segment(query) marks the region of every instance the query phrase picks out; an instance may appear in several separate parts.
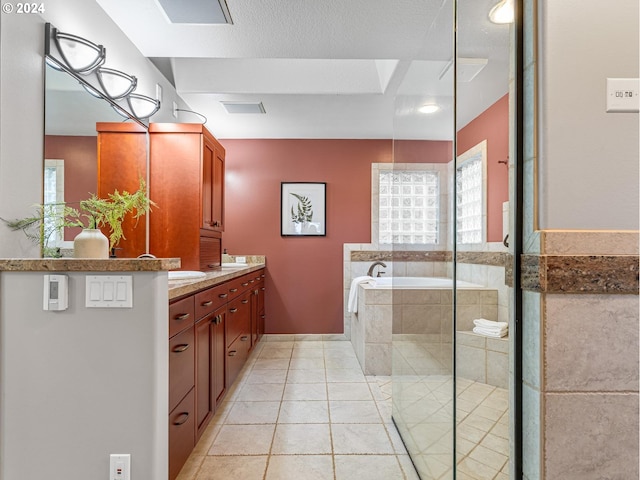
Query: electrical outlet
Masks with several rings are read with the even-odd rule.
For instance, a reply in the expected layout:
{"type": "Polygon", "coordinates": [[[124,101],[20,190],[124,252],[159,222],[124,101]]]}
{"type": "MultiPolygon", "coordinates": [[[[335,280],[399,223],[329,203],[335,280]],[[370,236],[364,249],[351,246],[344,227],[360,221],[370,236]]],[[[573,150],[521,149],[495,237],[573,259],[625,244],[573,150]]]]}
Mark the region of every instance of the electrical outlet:
{"type": "Polygon", "coordinates": [[[242,256],[238,256],[235,258],[235,262],[238,263],[246,263],[246,257],[242,256]]]}
{"type": "Polygon", "coordinates": [[[109,480],[131,480],[131,454],[110,454],[110,475],[109,480]]]}

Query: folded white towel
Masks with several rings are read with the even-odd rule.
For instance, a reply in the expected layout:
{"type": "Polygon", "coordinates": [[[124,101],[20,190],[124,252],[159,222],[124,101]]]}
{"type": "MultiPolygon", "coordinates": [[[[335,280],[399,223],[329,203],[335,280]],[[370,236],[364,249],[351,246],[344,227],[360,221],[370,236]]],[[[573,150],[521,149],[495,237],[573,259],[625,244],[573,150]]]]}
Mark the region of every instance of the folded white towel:
{"type": "Polygon", "coordinates": [[[475,326],[484,328],[497,329],[508,328],[508,323],[504,322],[500,322],[488,320],[483,318],[472,320],[475,326]]]}
{"type": "Polygon", "coordinates": [[[352,280],[349,294],[347,311],[350,312],[356,313],[358,306],[358,284],[374,279],[370,276],[361,276],[355,278],[352,280]]]}
{"type": "Polygon", "coordinates": [[[481,335],[496,338],[500,338],[505,337],[508,333],[508,328],[498,329],[488,329],[481,327],[474,327],[472,332],[481,335]]]}

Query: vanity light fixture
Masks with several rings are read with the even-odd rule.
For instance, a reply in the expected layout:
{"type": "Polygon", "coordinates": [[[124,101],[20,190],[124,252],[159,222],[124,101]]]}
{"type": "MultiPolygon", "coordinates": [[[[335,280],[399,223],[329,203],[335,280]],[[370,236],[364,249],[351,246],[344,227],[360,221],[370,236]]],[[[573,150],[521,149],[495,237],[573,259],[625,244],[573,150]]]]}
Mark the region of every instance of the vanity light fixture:
{"type": "Polygon", "coordinates": [[[69,69],[76,73],[85,75],[90,73],[100,66],[105,62],[106,52],[105,48],[81,37],[74,35],[61,32],[53,27],[53,37],[57,48],[63,60],[69,69]]]}
{"type": "Polygon", "coordinates": [[[439,106],[435,104],[427,104],[420,106],[418,110],[420,113],[427,114],[431,114],[436,112],[440,110],[439,106]]]}
{"type": "Polygon", "coordinates": [[[141,119],[147,119],[156,113],[160,108],[160,100],[154,99],[150,97],[138,94],[132,93],[126,97],[131,111],[136,118],[141,119]]]}
{"type": "Polygon", "coordinates": [[[496,24],[506,24],[513,23],[515,15],[514,10],[514,0],[501,0],[489,11],[489,17],[490,21],[496,24]]]}
{"type": "Polygon", "coordinates": [[[125,97],[134,91],[137,85],[137,81],[136,77],[120,71],[108,68],[97,68],[96,75],[101,86],[106,95],[113,99],[117,99],[125,97]]]}

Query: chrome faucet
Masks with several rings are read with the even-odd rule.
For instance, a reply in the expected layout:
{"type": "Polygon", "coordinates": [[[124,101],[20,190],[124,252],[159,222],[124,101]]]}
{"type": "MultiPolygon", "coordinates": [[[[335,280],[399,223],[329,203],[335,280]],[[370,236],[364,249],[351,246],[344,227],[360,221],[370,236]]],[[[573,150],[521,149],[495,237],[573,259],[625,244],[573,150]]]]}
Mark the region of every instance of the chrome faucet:
{"type": "MultiPolygon", "coordinates": [[[[380,261],[377,261],[372,264],[368,270],[367,275],[371,277],[373,276],[373,273],[376,266],[381,266],[385,268],[388,266],[384,263],[380,261]]],[[[377,275],[375,276],[380,277],[382,273],[383,274],[386,272],[378,270],[377,275]]]]}

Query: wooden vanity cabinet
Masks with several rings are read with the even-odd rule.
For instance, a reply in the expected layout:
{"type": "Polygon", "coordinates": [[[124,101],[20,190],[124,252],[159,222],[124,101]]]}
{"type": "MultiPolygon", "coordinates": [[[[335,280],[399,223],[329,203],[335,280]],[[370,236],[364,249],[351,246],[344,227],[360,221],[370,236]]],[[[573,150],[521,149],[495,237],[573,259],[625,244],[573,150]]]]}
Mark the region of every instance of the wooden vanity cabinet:
{"type": "MultiPolygon", "coordinates": [[[[140,177],[149,179],[149,197],[158,205],[149,213],[149,253],[159,257],[180,257],[182,270],[210,270],[221,265],[221,237],[224,230],[224,173],[225,149],[202,124],[151,123],[148,130],[149,168],[147,173],[147,132],[137,125],[114,123],[98,123],[98,195],[103,196],[116,190],[136,191],[140,177]]],[[[145,218],[141,218],[134,229],[135,220],[125,222],[125,238],[120,243],[120,257],[133,258],[145,252],[146,239],[145,218]]]]}

